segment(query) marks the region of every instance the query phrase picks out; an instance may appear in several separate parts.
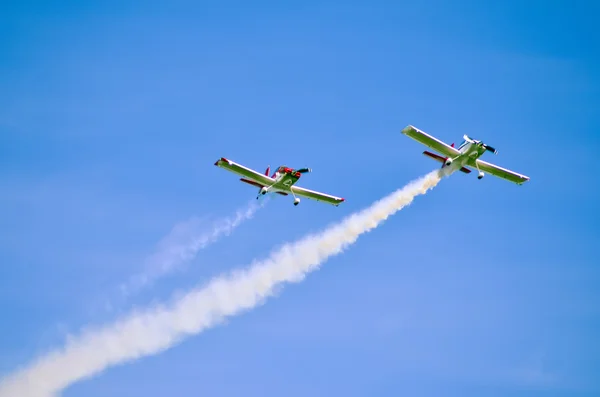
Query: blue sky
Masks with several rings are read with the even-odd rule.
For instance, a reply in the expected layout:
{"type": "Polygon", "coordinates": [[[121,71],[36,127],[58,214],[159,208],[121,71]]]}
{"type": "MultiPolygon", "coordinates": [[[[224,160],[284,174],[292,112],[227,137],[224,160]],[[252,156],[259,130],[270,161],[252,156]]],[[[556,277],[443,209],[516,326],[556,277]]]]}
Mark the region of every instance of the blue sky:
{"type": "Polygon", "coordinates": [[[410,123],[446,141],[458,143],[465,133],[500,150],[486,159],[532,177],[522,188],[496,178],[453,175],[299,284],[284,288],[276,299],[158,355],[115,368],[66,390],[64,397],[196,395],[383,395],[590,396],[599,393],[600,272],[595,248],[600,242],[598,208],[600,72],[599,35],[592,22],[600,7],[592,2],[506,1],[495,5],[472,1],[438,2],[302,2],[160,4],[148,2],[95,3],[31,2],[1,6],[0,29],[0,374],[7,374],[51,348],[82,327],[107,323],[120,313],[166,299],[227,270],[247,265],[282,244],[326,227],[438,166],[421,154],[424,148],[399,133],[410,123]],[[283,164],[314,169],[299,185],[347,198],[338,208],[304,200],[299,207],[279,196],[231,235],[201,252],[188,268],[163,279],[152,288],[108,310],[102,303],[113,298],[116,286],[143,269],[143,263],[173,226],[194,217],[208,220],[230,215],[253,199],[256,192],[213,164],[222,155],[258,170],[283,164]]]}

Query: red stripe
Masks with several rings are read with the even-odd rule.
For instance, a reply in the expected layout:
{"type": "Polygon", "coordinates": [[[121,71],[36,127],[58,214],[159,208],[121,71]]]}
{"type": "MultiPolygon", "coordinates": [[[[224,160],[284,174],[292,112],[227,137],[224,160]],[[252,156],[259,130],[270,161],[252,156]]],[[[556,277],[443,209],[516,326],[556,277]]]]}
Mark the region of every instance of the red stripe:
{"type": "Polygon", "coordinates": [[[254,186],[262,188],[265,185],[262,185],[256,182],[243,178],[241,178],[240,181],[247,183],[254,186]]]}
{"type": "Polygon", "coordinates": [[[437,155],[427,151],[424,151],[423,154],[434,159],[438,161],[443,162],[445,161],[445,158],[441,156],[437,155]]]}

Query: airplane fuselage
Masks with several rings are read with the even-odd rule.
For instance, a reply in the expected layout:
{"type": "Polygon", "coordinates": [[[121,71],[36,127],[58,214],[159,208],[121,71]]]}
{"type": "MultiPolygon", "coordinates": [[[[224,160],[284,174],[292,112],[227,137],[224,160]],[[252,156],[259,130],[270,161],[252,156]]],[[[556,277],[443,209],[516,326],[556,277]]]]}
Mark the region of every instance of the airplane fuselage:
{"type": "Polygon", "coordinates": [[[480,157],[484,154],[486,150],[482,143],[478,142],[474,143],[470,142],[465,142],[457,149],[462,153],[457,156],[453,158],[447,158],[444,163],[442,167],[447,167],[451,166],[458,169],[466,165],[470,160],[474,161],[480,157]]]}
{"type": "Polygon", "coordinates": [[[278,168],[276,172],[271,176],[275,181],[272,186],[263,189],[262,194],[264,194],[268,191],[274,191],[278,190],[283,191],[287,191],[298,181],[301,176],[301,173],[293,169],[283,166],[278,168]]]}
{"type": "Polygon", "coordinates": [[[272,178],[276,181],[271,185],[262,187],[259,191],[259,195],[264,195],[271,192],[278,193],[284,195],[291,193],[294,197],[294,205],[299,205],[300,199],[296,197],[291,189],[294,184],[300,179],[302,173],[311,171],[310,169],[304,168],[297,170],[285,166],[281,166],[273,173],[272,178]]]}

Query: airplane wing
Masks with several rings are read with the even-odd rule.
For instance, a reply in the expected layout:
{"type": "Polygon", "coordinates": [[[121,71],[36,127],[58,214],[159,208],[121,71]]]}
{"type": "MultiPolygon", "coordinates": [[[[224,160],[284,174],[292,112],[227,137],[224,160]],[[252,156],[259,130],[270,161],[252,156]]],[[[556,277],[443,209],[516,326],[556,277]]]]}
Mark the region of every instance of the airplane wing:
{"type": "Polygon", "coordinates": [[[323,193],[303,188],[296,186],[292,186],[291,189],[295,195],[311,199],[318,201],[328,203],[337,206],[346,200],[345,199],[333,196],[323,193]]]}
{"type": "Polygon", "coordinates": [[[482,171],[509,181],[520,185],[530,180],[529,176],[522,175],[507,169],[498,166],[479,159],[473,161],[471,160],[467,165],[473,168],[478,168],[482,171]]]}
{"type": "Polygon", "coordinates": [[[405,127],[401,132],[409,137],[426,146],[444,155],[444,156],[453,158],[459,155],[460,153],[457,149],[426,133],[418,129],[411,125],[405,127]]]}
{"type": "Polygon", "coordinates": [[[227,159],[224,157],[216,161],[214,165],[247,178],[263,186],[268,186],[272,185],[275,181],[274,179],[266,175],[260,173],[244,166],[227,159]]]}

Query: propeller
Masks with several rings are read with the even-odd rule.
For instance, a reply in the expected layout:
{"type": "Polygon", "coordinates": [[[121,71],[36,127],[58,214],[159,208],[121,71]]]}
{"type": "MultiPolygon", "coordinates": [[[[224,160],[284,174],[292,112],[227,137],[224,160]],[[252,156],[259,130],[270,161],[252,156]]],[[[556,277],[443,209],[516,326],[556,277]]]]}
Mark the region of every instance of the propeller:
{"type": "Polygon", "coordinates": [[[486,150],[491,152],[495,154],[497,154],[497,150],[494,148],[488,145],[484,144],[483,145],[483,146],[486,150]]]}
{"type": "Polygon", "coordinates": [[[312,171],[310,168],[303,168],[296,171],[300,173],[302,174],[303,173],[308,173],[312,171]]]}
{"type": "Polygon", "coordinates": [[[494,148],[478,140],[475,140],[471,138],[465,134],[463,137],[465,141],[475,144],[479,144],[480,145],[486,150],[491,152],[495,154],[497,154],[497,150],[494,148]]]}

